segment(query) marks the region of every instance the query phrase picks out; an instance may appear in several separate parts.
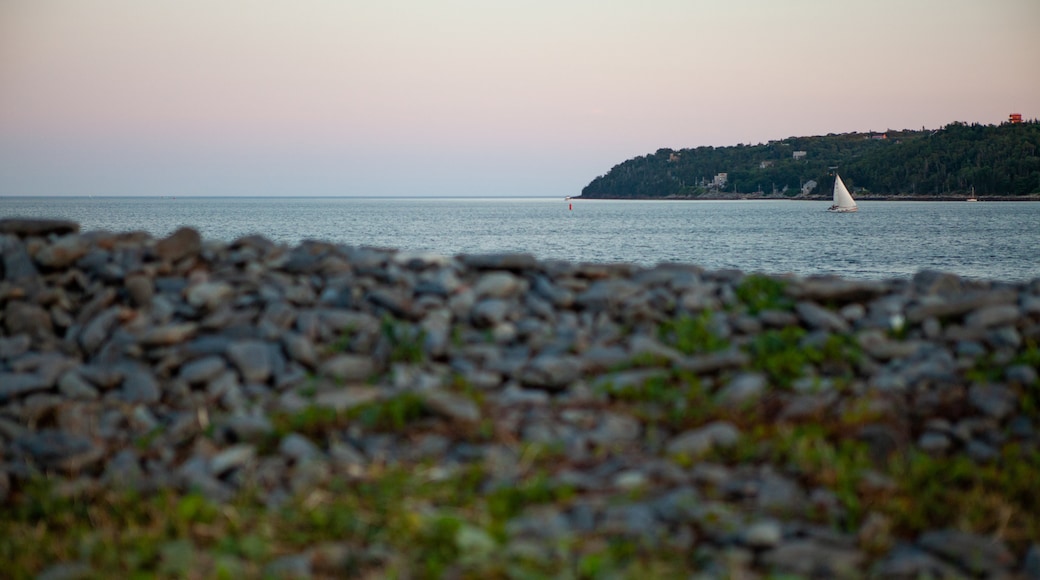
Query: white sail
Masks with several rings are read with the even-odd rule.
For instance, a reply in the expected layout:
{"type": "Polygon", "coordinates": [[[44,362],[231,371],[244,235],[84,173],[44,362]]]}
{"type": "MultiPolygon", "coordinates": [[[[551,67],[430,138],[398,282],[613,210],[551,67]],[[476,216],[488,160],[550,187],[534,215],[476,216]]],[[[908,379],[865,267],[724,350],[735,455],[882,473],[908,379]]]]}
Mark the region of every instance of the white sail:
{"type": "Polygon", "coordinates": [[[858,207],[855,201],[839,176],[836,174],[833,192],[833,201],[834,205],[831,207],[831,211],[844,212],[852,212],[857,211],[858,207]]]}

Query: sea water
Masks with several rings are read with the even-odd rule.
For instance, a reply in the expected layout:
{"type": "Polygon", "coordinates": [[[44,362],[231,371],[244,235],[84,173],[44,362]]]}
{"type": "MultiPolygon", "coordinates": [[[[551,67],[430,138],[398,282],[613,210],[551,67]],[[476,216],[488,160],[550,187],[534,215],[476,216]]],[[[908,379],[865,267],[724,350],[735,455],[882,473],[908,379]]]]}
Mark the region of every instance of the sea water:
{"type": "Polygon", "coordinates": [[[541,258],[593,262],[631,262],[648,265],[664,262],[693,263],[709,269],[734,268],[751,272],[806,275],[833,274],[853,278],[879,279],[910,276],[923,269],[949,271],[969,278],[1022,281],[1040,278],[1040,202],[861,202],[858,214],[827,213],[828,201],[620,201],[547,198],[198,198],[186,197],[0,198],[0,217],[47,217],[79,221],[83,230],[144,231],[161,238],[181,226],[195,227],[206,239],[230,240],[257,233],[277,242],[293,245],[308,238],[348,245],[385,247],[442,254],[524,252],[541,258]]]}

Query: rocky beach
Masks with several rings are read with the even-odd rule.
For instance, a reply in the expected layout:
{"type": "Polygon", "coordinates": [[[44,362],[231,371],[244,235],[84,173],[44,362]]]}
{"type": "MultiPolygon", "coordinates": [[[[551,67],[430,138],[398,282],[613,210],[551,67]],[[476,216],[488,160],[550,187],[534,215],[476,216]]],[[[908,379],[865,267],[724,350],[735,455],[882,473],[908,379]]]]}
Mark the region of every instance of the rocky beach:
{"type": "Polygon", "coordinates": [[[204,239],[187,227],[159,240],[137,232],[84,232],[73,222],[5,219],[0,227],[0,561],[11,578],[213,577],[330,578],[1040,578],[1040,278],[1024,283],[971,280],[927,270],[910,279],[868,280],[764,275],[674,263],[652,267],[548,261],[521,254],[443,256],[309,241],[287,247],[255,235],[229,243],[204,239]]]}

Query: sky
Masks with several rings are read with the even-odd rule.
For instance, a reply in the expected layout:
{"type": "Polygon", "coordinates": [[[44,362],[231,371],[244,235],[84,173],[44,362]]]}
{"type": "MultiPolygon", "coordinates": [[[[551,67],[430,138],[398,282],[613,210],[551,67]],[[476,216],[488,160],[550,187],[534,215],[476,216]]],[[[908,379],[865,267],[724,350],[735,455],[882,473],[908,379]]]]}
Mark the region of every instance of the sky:
{"type": "Polygon", "coordinates": [[[954,121],[998,124],[1013,112],[1040,118],[1040,0],[527,0],[520,2],[481,0],[0,0],[0,196],[98,195],[395,196],[568,196],[621,161],[659,149],[762,143],[791,136],[940,127],[954,121]]]}

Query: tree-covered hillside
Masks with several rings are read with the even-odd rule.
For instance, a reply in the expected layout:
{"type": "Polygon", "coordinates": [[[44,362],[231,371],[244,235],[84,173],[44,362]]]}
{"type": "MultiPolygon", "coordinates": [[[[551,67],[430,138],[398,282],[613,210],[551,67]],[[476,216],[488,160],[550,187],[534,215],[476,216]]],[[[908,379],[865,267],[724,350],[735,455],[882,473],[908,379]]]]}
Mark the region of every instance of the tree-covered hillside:
{"type": "Polygon", "coordinates": [[[893,131],[790,138],[765,144],[673,150],[665,149],[623,162],[582,189],[583,198],[693,197],[758,192],[794,197],[802,194],[803,186],[812,181],[822,184],[808,195],[829,195],[830,176],[836,169],[856,194],[931,196],[965,195],[974,189],[978,196],[1020,196],[1040,193],[1040,123],[1034,121],[1017,124],[987,125],[954,123],[935,131],[893,131]],[[724,184],[712,183],[720,172],[728,174],[724,184]]]}

